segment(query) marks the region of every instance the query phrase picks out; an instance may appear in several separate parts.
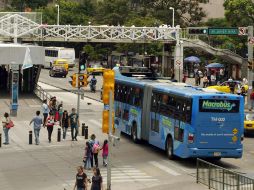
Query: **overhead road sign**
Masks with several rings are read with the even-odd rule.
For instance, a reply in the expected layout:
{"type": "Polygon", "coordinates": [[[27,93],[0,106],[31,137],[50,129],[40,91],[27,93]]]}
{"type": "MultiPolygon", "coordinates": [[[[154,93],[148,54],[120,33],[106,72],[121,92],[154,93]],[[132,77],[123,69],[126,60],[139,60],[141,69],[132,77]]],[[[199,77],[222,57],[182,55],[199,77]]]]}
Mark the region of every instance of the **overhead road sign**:
{"type": "Polygon", "coordinates": [[[208,28],[206,27],[188,27],[187,29],[189,30],[187,30],[189,35],[207,35],[208,31],[208,28]]]}
{"type": "Polygon", "coordinates": [[[236,27],[232,28],[208,28],[208,35],[238,35],[239,33],[239,29],[236,27]]]}

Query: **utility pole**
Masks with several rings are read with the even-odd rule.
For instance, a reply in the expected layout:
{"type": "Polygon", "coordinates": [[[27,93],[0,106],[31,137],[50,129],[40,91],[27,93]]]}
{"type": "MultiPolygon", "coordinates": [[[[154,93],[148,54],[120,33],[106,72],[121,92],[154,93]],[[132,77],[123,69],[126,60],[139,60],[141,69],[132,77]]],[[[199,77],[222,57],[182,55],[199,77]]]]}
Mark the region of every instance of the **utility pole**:
{"type": "MultiPolygon", "coordinates": [[[[247,38],[248,42],[248,61],[252,63],[253,61],[253,44],[248,41],[253,38],[253,26],[248,26],[248,40],[247,38]]],[[[248,69],[247,76],[248,83],[249,87],[248,91],[247,102],[248,104],[246,105],[250,105],[250,94],[252,90],[253,86],[252,85],[253,77],[253,73],[252,69],[248,69]]]]}
{"type": "Polygon", "coordinates": [[[113,143],[112,140],[113,135],[112,134],[112,120],[113,98],[112,90],[110,90],[109,95],[109,127],[108,142],[109,148],[108,157],[107,174],[107,190],[111,190],[111,173],[112,157],[111,159],[112,155],[112,146],[113,148],[112,143],[113,143]]]}

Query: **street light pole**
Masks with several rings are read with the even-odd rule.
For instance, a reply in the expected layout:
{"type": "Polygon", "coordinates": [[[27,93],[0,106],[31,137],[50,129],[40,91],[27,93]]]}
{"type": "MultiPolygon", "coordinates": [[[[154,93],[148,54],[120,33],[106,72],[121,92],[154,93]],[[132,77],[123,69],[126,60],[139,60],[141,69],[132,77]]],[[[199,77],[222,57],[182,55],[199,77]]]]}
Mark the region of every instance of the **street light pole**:
{"type": "Polygon", "coordinates": [[[57,4],[54,6],[57,7],[57,25],[59,25],[59,19],[60,15],[59,17],[60,14],[59,5],[57,4]]]}
{"type": "Polygon", "coordinates": [[[168,8],[173,11],[172,25],[173,29],[175,25],[174,24],[175,10],[173,7],[168,8]]]}

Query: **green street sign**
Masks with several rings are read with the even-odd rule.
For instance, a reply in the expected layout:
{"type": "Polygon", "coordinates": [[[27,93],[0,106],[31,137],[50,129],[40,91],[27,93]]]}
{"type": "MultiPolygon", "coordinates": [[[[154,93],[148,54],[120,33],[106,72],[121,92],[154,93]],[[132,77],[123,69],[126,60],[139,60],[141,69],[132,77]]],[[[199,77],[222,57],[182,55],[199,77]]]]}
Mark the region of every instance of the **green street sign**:
{"type": "Polygon", "coordinates": [[[239,29],[237,28],[208,28],[208,35],[238,35],[239,33],[239,29]]]}

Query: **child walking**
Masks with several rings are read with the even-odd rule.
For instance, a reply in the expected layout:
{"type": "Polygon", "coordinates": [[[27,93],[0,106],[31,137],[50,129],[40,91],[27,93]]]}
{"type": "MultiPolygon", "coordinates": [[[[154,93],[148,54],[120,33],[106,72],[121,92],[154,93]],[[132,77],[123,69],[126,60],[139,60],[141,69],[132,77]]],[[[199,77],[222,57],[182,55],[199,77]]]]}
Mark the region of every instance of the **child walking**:
{"type": "Polygon", "coordinates": [[[103,162],[103,166],[105,166],[106,168],[107,164],[108,150],[108,140],[104,140],[104,143],[101,149],[102,151],[103,162]]]}

